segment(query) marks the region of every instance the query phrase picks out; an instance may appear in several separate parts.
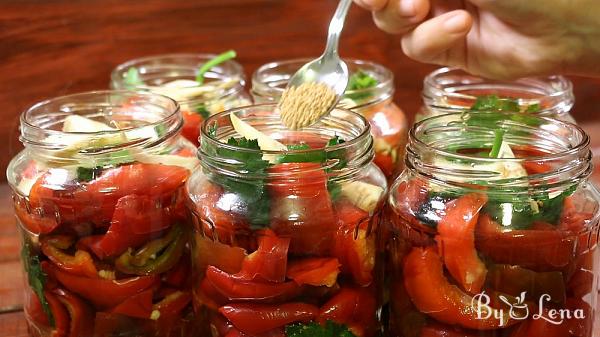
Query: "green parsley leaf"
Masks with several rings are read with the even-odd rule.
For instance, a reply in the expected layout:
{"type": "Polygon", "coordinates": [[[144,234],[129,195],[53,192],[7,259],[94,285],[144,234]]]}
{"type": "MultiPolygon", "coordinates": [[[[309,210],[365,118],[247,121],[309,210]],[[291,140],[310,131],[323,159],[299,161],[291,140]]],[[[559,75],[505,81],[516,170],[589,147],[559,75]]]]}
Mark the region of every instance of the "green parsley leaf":
{"type": "Polygon", "coordinates": [[[195,112],[197,113],[204,119],[206,119],[210,117],[210,113],[207,109],[204,103],[203,103],[196,105],[195,112]]]}
{"type": "Polygon", "coordinates": [[[498,157],[502,144],[505,131],[502,129],[498,129],[494,131],[495,136],[493,144],[491,149],[489,153],[489,158],[498,158],[498,157]]]}
{"type": "Polygon", "coordinates": [[[204,82],[204,76],[210,69],[219,64],[234,58],[237,56],[235,50],[230,50],[225,52],[218,55],[212,59],[203,64],[197,72],[196,80],[201,86],[204,82]]]}
{"type": "MultiPolygon", "coordinates": [[[[213,175],[212,180],[223,187],[230,192],[237,194],[247,207],[247,212],[251,225],[261,227],[269,224],[269,217],[270,205],[269,198],[264,179],[239,179],[222,175],[213,175]]],[[[262,155],[259,151],[253,152],[238,151],[224,148],[218,148],[216,154],[219,158],[234,160],[238,163],[236,170],[243,173],[251,175],[266,176],[266,171],[270,164],[268,161],[262,159],[262,155]]],[[[236,139],[232,137],[228,139],[227,144],[238,147],[255,150],[260,150],[257,140],[250,140],[243,138],[236,139]]]]}
{"type": "Polygon", "coordinates": [[[27,274],[28,283],[38,298],[42,306],[44,312],[48,318],[51,325],[54,326],[54,318],[44,293],[44,286],[46,282],[46,274],[42,271],[39,258],[37,255],[32,255],[31,251],[31,247],[26,238],[21,251],[21,256],[25,271],[27,274]]]}
{"type": "Polygon", "coordinates": [[[134,67],[130,67],[125,75],[124,80],[125,86],[130,89],[132,89],[145,84],[141,78],[138,69],[134,67]]]}
{"type": "MultiPolygon", "coordinates": [[[[369,74],[365,71],[360,69],[352,75],[349,79],[348,85],[345,91],[350,91],[366,89],[374,87],[379,84],[378,80],[369,74]]],[[[372,94],[366,93],[351,93],[344,96],[353,100],[359,100],[367,98],[372,94]]]]}
{"type": "MultiPolygon", "coordinates": [[[[325,162],[325,151],[311,151],[304,153],[288,153],[280,156],[277,160],[278,163],[297,163],[310,162],[321,163],[325,162]]],[[[307,144],[301,143],[303,144],[292,144],[287,146],[288,150],[292,151],[311,150],[310,146],[307,144]]]]}
{"type": "Polygon", "coordinates": [[[113,167],[134,162],[133,156],[130,150],[126,149],[115,151],[107,154],[106,157],[101,158],[97,162],[99,167],[113,167]]]}
{"type": "Polygon", "coordinates": [[[100,176],[100,175],[102,171],[102,167],[95,167],[91,168],[83,167],[77,167],[76,172],[78,181],[83,182],[88,182],[93,180],[100,176]]]}
{"type": "Polygon", "coordinates": [[[532,113],[539,112],[541,109],[541,107],[539,103],[535,103],[528,106],[525,111],[527,113],[532,113]]]}
{"type": "Polygon", "coordinates": [[[328,319],[324,326],[319,324],[315,322],[311,322],[306,324],[300,323],[289,325],[285,327],[285,332],[288,337],[356,337],[348,328],[347,326],[336,323],[328,319]]]}
{"type": "Polygon", "coordinates": [[[506,98],[501,98],[496,95],[486,95],[484,96],[478,96],[475,103],[471,106],[470,111],[485,111],[508,112],[520,112],[520,109],[518,101],[506,98]]]}

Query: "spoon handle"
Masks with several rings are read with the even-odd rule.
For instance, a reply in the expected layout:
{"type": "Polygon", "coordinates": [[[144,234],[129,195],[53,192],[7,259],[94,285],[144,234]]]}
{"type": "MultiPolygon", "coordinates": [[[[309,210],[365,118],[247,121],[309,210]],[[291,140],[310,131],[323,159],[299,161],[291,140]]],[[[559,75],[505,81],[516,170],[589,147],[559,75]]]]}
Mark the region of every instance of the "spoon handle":
{"type": "Polygon", "coordinates": [[[324,55],[338,55],[338,50],[339,40],[346,16],[350,7],[352,3],[352,0],[340,0],[340,1],[332,19],[329,26],[327,42],[325,50],[324,55]]]}

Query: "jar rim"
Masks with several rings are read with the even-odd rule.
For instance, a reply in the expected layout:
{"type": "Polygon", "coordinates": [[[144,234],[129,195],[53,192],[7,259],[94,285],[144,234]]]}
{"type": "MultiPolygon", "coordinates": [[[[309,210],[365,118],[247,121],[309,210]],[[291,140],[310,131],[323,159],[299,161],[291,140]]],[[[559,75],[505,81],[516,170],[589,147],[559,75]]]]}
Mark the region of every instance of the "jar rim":
{"type": "Polygon", "coordinates": [[[591,152],[589,148],[590,139],[583,129],[576,124],[547,117],[539,116],[528,116],[527,120],[523,123],[523,114],[517,113],[489,112],[468,112],[466,113],[451,113],[434,116],[415,123],[409,133],[409,140],[407,148],[406,167],[413,171],[431,178],[442,177],[447,184],[463,183],[465,178],[474,179],[479,178],[494,179],[494,175],[486,174],[479,169],[474,167],[480,164],[490,164],[502,162],[521,164],[535,163],[539,165],[557,163],[563,164],[547,172],[528,175],[523,177],[493,180],[494,184],[517,186],[525,181],[532,185],[547,185],[548,181],[558,186],[565,181],[555,181],[560,175],[563,179],[568,176],[569,182],[585,180],[592,173],[591,152]],[[535,155],[518,158],[492,158],[455,152],[448,150],[448,145],[463,140],[468,140],[467,134],[483,135],[489,142],[494,136],[492,129],[479,126],[467,126],[466,121],[472,117],[499,117],[497,125],[510,133],[511,140],[525,141],[526,146],[532,146],[531,140],[522,134],[528,132],[532,135],[536,135],[545,141],[545,146],[564,147],[554,152],[539,152],[535,155]],[[457,170],[447,167],[436,167],[436,164],[425,163],[423,156],[424,152],[451,161],[471,163],[472,167],[464,170],[457,170]],[[438,145],[432,145],[432,141],[425,141],[426,133],[435,134],[440,138],[438,145]],[[552,144],[549,135],[561,138],[562,144],[558,144],[558,139],[552,144]],[[451,138],[452,132],[462,135],[455,138],[451,138]],[[536,128],[526,123],[540,123],[536,128]],[[567,135],[559,135],[560,131],[571,132],[567,135]]]}
{"type": "MultiPolygon", "coordinates": [[[[268,116],[250,116],[259,119],[276,118],[278,124],[274,126],[284,128],[275,112],[277,104],[265,103],[230,109],[211,116],[203,122],[201,129],[200,144],[198,154],[203,165],[220,166],[220,162],[206,152],[206,148],[212,146],[243,153],[260,154],[263,158],[267,156],[294,155],[305,155],[313,153],[329,153],[341,150],[349,151],[353,149],[357,154],[347,161],[355,164],[348,163],[349,167],[360,167],[372,161],[374,155],[372,145],[373,141],[371,135],[369,122],[360,114],[348,109],[336,108],[328,115],[314,125],[304,130],[319,128],[323,130],[337,122],[344,122],[343,128],[348,132],[353,132],[351,139],[344,139],[343,143],[331,146],[299,150],[295,149],[281,151],[273,150],[249,149],[225,143],[220,140],[237,134],[232,126],[227,125],[229,133],[215,136],[210,131],[214,126],[223,127],[219,121],[233,114],[242,114],[251,111],[267,111],[273,114],[268,116]],[[355,121],[354,130],[349,126],[355,121]]],[[[278,174],[269,173],[268,176],[284,176],[289,174],[284,173],[278,174]]],[[[355,172],[347,172],[337,176],[345,176],[355,172]]],[[[254,178],[247,174],[244,178],[254,178]]],[[[285,128],[284,131],[294,131],[285,128]]]]}
{"type": "MultiPolygon", "coordinates": [[[[300,67],[313,59],[307,57],[303,58],[298,58],[273,61],[262,65],[254,71],[251,78],[252,86],[252,91],[260,95],[265,95],[270,97],[279,98],[285,88],[284,86],[275,86],[269,84],[275,81],[283,83],[287,83],[289,79],[300,67]],[[290,71],[283,76],[270,76],[274,79],[262,78],[268,71],[283,67],[290,67],[290,71]]],[[[342,60],[351,68],[355,67],[358,69],[363,69],[373,72],[377,74],[378,84],[372,87],[345,91],[344,95],[348,96],[353,95],[358,95],[371,94],[375,99],[379,99],[377,93],[383,93],[388,96],[392,96],[394,89],[393,83],[394,81],[394,74],[387,67],[371,61],[351,58],[342,60]]],[[[364,101],[361,105],[368,103],[364,101]]]]}
{"type": "MultiPolygon", "coordinates": [[[[38,102],[26,109],[20,116],[21,130],[21,141],[25,144],[30,144],[36,146],[47,146],[52,147],[52,144],[43,141],[50,136],[60,136],[65,138],[86,136],[87,137],[117,135],[125,133],[129,133],[148,128],[154,128],[164,125],[170,125],[169,132],[164,135],[165,137],[179,131],[183,125],[183,119],[180,112],[180,107],[178,103],[170,97],[150,92],[141,92],[125,90],[97,90],[93,91],[81,92],[51,98],[38,102]],[[141,98],[150,102],[157,100],[155,107],[166,113],[158,119],[139,126],[128,127],[121,129],[97,131],[95,132],[54,130],[38,123],[46,121],[44,120],[34,120],[32,115],[36,112],[47,108],[51,111],[44,111],[42,116],[47,116],[56,113],[64,115],[75,115],[74,110],[70,111],[52,111],[51,105],[60,104],[59,109],[83,99],[91,99],[95,98],[107,100],[114,96],[131,99],[137,98],[141,98]]],[[[95,109],[101,109],[100,100],[97,102],[89,103],[84,107],[95,109]]],[[[72,109],[67,106],[66,109],[72,109]]]]}
{"type": "MultiPolygon", "coordinates": [[[[170,54],[160,54],[131,59],[116,66],[111,72],[111,86],[117,89],[126,89],[140,91],[148,91],[153,92],[153,86],[147,85],[136,86],[133,88],[126,88],[126,84],[123,83],[124,76],[131,67],[142,68],[149,67],[147,68],[157,67],[157,63],[165,66],[171,64],[175,65],[184,61],[197,62],[190,66],[183,64],[181,66],[193,70],[195,74],[200,65],[219,55],[210,53],[172,53],[170,54]]],[[[215,67],[229,70],[223,73],[223,76],[215,78],[221,79],[232,78],[237,80],[235,85],[228,89],[223,90],[217,96],[209,98],[192,98],[185,100],[180,100],[180,103],[200,102],[223,98],[242,91],[246,83],[246,76],[242,65],[237,61],[230,59],[219,64],[215,67]]]]}
{"type": "Polygon", "coordinates": [[[512,90],[528,90],[540,94],[540,97],[518,99],[536,101],[543,107],[539,111],[531,113],[537,115],[563,114],[568,113],[574,104],[573,85],[569,79],[561,75],[537,76],[520,78],[514,81],[494,80],[471,74],[462,69],[454,67],[443,67],[433,71],[426,76],[423,81],[423,89],[422,94],[425,104],[434,109],[438,109],[445,113],[459,112],[464,110],[465,106],[440,105],[434,100],[444,97],[475,100],[476,96],[462,93],[457,90],[459,88],[463,90],[482,85],[496,85],[504,87],[513,87],[512,90]],[[452,82],[452,79],[444,78],[449,75],[460,76],[469,76],[468,80],[452,82]],[[540,90],[546,90],[542,94],[540,90]],[[543,89],[540,85],[544,85],[543,89]]]}

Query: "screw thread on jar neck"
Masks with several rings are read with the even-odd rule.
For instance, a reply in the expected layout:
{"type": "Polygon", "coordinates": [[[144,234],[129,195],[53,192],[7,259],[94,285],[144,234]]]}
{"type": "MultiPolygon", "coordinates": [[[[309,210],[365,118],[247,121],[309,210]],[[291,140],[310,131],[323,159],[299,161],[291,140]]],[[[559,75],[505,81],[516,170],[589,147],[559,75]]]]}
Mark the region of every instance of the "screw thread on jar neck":
{"type": "Polygon", "coordinates": [[[526,106],[537,104],[540,109],[532,114],[544,116],[549,116],[562,119],[569,113],[574,103],[573,85],[568,79],[562,76],[555,75],[543,77],[535,77],[523,78],[513,81],[492,80],[469,74],[462,70],[455,68],[439,68],[424,78],[422,97],[425,104],[430,109],[439,113],[445,113],[460,112],[472,106],[475,102],[478,96],[493,95],[514,99],[521,105],[526,106]]]}
{"type": "Polygon", "coordinates": [[[21,134],[20,139],[27,149],[31,149],[35,156],[50,160],[58,158],[62,161],[76,161],[76,158],[65,157],[63,152],[75,144],[79,144],[75,150],[82,155],[91,157],[133,148],[146,149],[157,148],[175,138],[183,124],[178,104],[168,97],[147,93],[141,93],[129,91],[108,90],[87,92],[59,97],[37,103],[21,115],[21,134]],[[87,118],[104,124],[115,130],[92,131],[81,129],[76,125],[74,130],[63,131],[64,124],[68,117],[74,115],[87,118]]]}
{"type": "MultiPolygon", "coordinates": [[[[280,117],[276,112],[276,104],[263,104],[229,110],[212,116],[203,124],[201,132],[201,143],[198,154],[204,169],[221,174],[238,177],[240,179],[248,179],[263,178],[265,174],[261,176],[253,176],[243,170],[244,162],[221,158],[215,149],[225,149],[242,153],[262,155],[262,159],[271,159],[275,162],[281,155],[300,155],[313,158],[324,153],[326,158],[333,157],[328,155],[337,151],[344,151],[346,160],[343,168],[339,168],[339,159],[328,160],[320,166],[318,170],[326,169],[329,175],[342,179],[348,178],[372,162],[374,155],[372,138],[370,134],[370,124],[360,115],[348,110],[336,109],[317,123],[300,131],[291,131],[281,124],[280,117]],[[304,142],[310,146],[311,142],[326,144],[329,139],[338,136],[345,141],[338,145],[318,148],[312,146],[307,150],[271,151],[247,149],[227,144],[226,140],[232,137],[240,137],[232,126],[230,118],[231,113],[235,115],[258,130],[284,143],[297,143],[304,142]]],[[[301,171],[266,174],[270,177],[293,175],[301,171]]]]}
{"type": "Polygon", "coordinates": [[[510,113],[470,112],[472,113],[454,113],[436,116],[422,121],[414,125],[409,134],[409,142],[407,147],[406,168],[414,174],[441,186],[460,188],[482,186],[506,187],[506,193],[537,193],[560,190],[587,180],[592,170],[589,137],[581,128],[574,124],[544,117],[510,113]],[[490,158],[488,154],[499,129],[503,130],[503,140],[515,154],[517,158],[490,158]],[[510,170],[521,170],[522,167],[528,174],[513,175],[506,173],[510,170]]]}
{"type": "MultiPolygon", "coordinates": [[[[286,87],[289,80],[303,65],[311,60],[307,58],[272,62],[259,67],[254,73],[252,77],[252,94],[256,102],[277,102],[286,87]]],[[[348,66],[351,74],[361,70],[365,71],[376,79],[378,84],[372,87],[358,90],[346,90],[345,97],[367,97],[361,101],[349,105],[345,103],[344,98],[340,103],[343,108],[352,109],[359,108],[378,103],[392,97],[394,93],[394,75],[390,70],[378,64],[367,61],[352,59],[344,60],[348,66]]]]}

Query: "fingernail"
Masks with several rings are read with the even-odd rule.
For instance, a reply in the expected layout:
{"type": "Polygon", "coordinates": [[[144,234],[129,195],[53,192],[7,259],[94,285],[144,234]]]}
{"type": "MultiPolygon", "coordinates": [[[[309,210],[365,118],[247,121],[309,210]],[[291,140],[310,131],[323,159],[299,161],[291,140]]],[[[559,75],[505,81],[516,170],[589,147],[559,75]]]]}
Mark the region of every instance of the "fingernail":
{"type": "Polygon", "coordinates": [[[457,13],[446,19],[443,25],[444,28],[447,32],[456,33],[464,31],[466,26],[466,18],[464,14],[462,13],[457,13]]]}
{"type": "Polygon", "coordinates": [[[415,3],[414,0],[400,0],[400,5],[399,7],[401,16],[407,17],[411,17],[415,15],[416,13],[415,3]]]}

